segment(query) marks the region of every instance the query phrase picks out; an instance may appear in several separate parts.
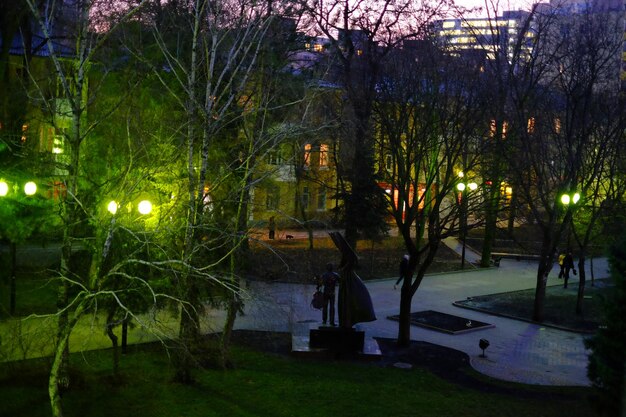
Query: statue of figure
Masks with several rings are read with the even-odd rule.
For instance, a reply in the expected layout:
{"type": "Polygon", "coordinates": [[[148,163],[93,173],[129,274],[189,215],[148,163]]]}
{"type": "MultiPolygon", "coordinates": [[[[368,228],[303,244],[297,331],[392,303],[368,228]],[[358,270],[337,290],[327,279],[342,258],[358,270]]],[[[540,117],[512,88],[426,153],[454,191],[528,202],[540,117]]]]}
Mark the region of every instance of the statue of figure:
{"type": "Polygon", "coordinates": [[[340,232],[331,232],[329,235],[342,255],[341,263],[339,267],[340,277],[339,295],[338,300],[339,326],[343,328],[351,328],[355,323],[374,321],[376,318],[369,292],[360,278],[354,270],[358,265],[358,257],[340,232]]]}

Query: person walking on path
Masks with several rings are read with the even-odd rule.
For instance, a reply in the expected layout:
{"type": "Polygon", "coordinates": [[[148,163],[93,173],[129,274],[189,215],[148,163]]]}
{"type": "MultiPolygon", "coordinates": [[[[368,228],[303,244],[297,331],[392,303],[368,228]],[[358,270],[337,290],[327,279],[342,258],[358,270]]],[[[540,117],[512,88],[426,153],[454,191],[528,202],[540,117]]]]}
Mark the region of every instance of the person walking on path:
{"type": "Polygon", "coordinates": [[[269,233],[269,238],[270,240],[274,240],[275,236],[275,232],[276,226],[274,216],[271,216],[269,219],[268,225],[269,233]]]}
{"type": "Polygon", "coordinates": [[[563,260],[563,270],[564,284],[563,288],[567,288],[568,287],[568,283],[570,270],[572,271],[575,276],[577,272],[574,265],[574,261],[573,256],[571,250],[568,250],[568,251],[563,260]]]}
{"type": "Polygon", "coordinates": [[[558,277],[560,279],[562,279],[564,275],[565,270],[564,269],[564,265],[565,253],[561,253],[558,258],[558,262],[560,269],[560,271],[558,277]]]}
{"type": "Polygon", "coordinates": [[[329,262],[326,266],[326,272],[322,275],[319,283],[318,284],[318,290],[323,285],[323,300],[322,317],[324,326],[330,320],[330,326],[336,326],[335,321],[335,300],[336,288],[339,282],[339,275],[333,271],[333,264],[329,262]]]}
{"type": "Polygon", "coordinates": [[[402,279],[408,279],[409,262],[410,258],[408,254],[405,254],[402,258],[400,263],[399,270],[399,277],[395,284],[394,285],[394,289],[396,289],[399,284],[404,280],[402,279]]]}

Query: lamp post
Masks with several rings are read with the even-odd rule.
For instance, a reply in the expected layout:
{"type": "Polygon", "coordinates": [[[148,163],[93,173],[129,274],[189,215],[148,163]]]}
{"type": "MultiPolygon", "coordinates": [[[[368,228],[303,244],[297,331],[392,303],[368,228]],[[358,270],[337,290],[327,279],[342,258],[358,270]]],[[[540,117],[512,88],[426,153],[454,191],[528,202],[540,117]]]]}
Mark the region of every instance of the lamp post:
{"type": "MultiPolygon", "coordinates": [[[[9,233],[5,233],[8,237],[10,248],[10,257],[11,261],[10,272],[10,292],[9,311],[12,316],[15,312],[16,304],[16,288],[17,240],[20,240],[19,231],[17,236],[9,231],[9,233]]],[[[0,179],[0,198],[8,198],[11,200],[15,200],[20,197],[19,189],[20,191],[19,184],[15,184],[11,187],[8,182],[3,179],[0,179]]],[[[32,181],[29,181],[24,184],[23,192],[26,197],[33,197],[37,192],[37,187],[36,183],[32,181]]]]}
{"type": "MultiPolygon", "coordinates": [[[[137,211],[142,215],[146,215],[151,213],[153,208],[152,203],[148,200],[141,200],[137,205],[137,211]]],[[[107,205],[107,210],[110,214],[115,215],[120,207],[120,203],[112,199],[107,205]]],[[[131,212],[132,208],[132,204],[130,202],[127,206],[128,208],[128,212],[131,212]]]]}
{"type": "Polygon", "coordinates": [[[569,208],[570,203],[571,204],[577,204],[580,199],[580,195],[577,191],[573,193],[569,194],[566,193],[561,195],[561,196],[560,200],[563,205],[569,208]]]}
{"type": "MultiPolygon", "coordinates": [[[[140,215],[139,219],[142,219],[137,223],[140,225],[138,229],[139,234],[144,235],[145,233],[145,224],[146,216],[152,212],[153,206],[149,200],[145,199],[136,204],[130,202],[124,205],[127,210],[129,217],[125,218],[128,222],[132,217],[133,221],[138,219],[130,215],[135,208],[140,215]]],[[[114,225],[117,219],[117,215],[121,206],[120,202],[116,200],[112,200],[107,203],[106,209],[111,215],[111,226],[107,240],[108,242],[112,241],[115,228],[114,225]]],[[[128,342],[128,330],[129,322],[133,319],[128,316],[121,321],[121,327],[122,331],[121,338],[121,347],[122,353],[126,353],[128,342]]],[[[124,215],[123,210],[119,215],[124,215]]],[[[110,243],[105,246],[110,247],[110,243]]]]}
{"type": "Polygon", "coordinates": [[[4,180],[0,180],[0,197],[4,197],[7,196],[9,190],[9,186],[8,185],[4,180]]]}
{"type": "MultiPolygon", "coordinates": [[[[467,212],[467,204],[468,190],[473,191],[477,189],[478,185],[474,182],[459,182],[456,187],[459,192],[457,200],[460,206],[460,233],[462,245],[461,262],[461,267],[463,270],[465,266],[466,244],[467,222],[468,213],[467,212]]],[[[463,171],[458,173],[459,179],[464,177],[463,171]]]]}
{"type": "MultiPolygon", "coordinates": [[[[561,195],[560,200],[564,207],[565,207],[566,211],[573,207],[577,205],[580,200],[580,193],[576,192],[569,193],[565,193],[561,195]]],[[[568,224],[567,237],[567,247],[570,248],[571,244],[571,224],[568,224]]]]}

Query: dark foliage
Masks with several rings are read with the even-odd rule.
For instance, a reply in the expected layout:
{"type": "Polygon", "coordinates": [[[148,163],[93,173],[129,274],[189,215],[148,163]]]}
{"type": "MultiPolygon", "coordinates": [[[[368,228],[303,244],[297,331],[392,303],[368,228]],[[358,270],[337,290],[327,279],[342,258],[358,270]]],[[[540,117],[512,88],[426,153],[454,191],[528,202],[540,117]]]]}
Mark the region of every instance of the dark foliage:
{"type": "Polygon", "coordinates": [[[626,323],[624,319],[626,315],[626,235],[611,249],[609,259],[611,267],[611,274],[615,284],[613,295],[605,300],[606,325],[600,328],[596,335],[587,341],[586,346],[592,350],[589,360],[588,374],[597,392],[596,403],[602,414],[608,416],[620,416],[620,410],[624,405],[624,375],[626,359],[626,323]]]}

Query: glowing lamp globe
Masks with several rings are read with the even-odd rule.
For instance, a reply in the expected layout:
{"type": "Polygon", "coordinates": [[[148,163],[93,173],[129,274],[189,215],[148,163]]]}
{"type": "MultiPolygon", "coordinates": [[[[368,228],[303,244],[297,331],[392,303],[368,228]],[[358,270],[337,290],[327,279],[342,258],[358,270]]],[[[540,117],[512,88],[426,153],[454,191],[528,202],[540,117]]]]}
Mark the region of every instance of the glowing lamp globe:
{"type": "Polygon", "coordinates": [[[9,188],[7,183],[4,181],[0,181],[0,197],[3,197],[7,195],[8,193],[9,188]]]}
{"type": "Polygon", "coordinates": [[[30,196],[34,195],[37,191],[37,186],[34,182],[30,181],[24,185],[24,193],[29,196],[30,196]]]}
{"type": "Polygon", "coordinates": [[[119,206],[117,202],[115,201],[110,201],[108,204],[107,209],[110,213],[114,215],[117,211],[119,206]]]}
{"type": "Polygon", "coordinates": [[[462,192],[463,191],[464,191],[466,186],[465,185],[464,183],[460,183],[458,184],[457,185],[457,189],[462,192]]]}
{"type": "Polygon", "coordinates": [[[147,200],[144,200],[139,203],[138,208],[139,213],[143,215],[149,214],[152,210],[152,206],[151,202],[147,200]]]}

